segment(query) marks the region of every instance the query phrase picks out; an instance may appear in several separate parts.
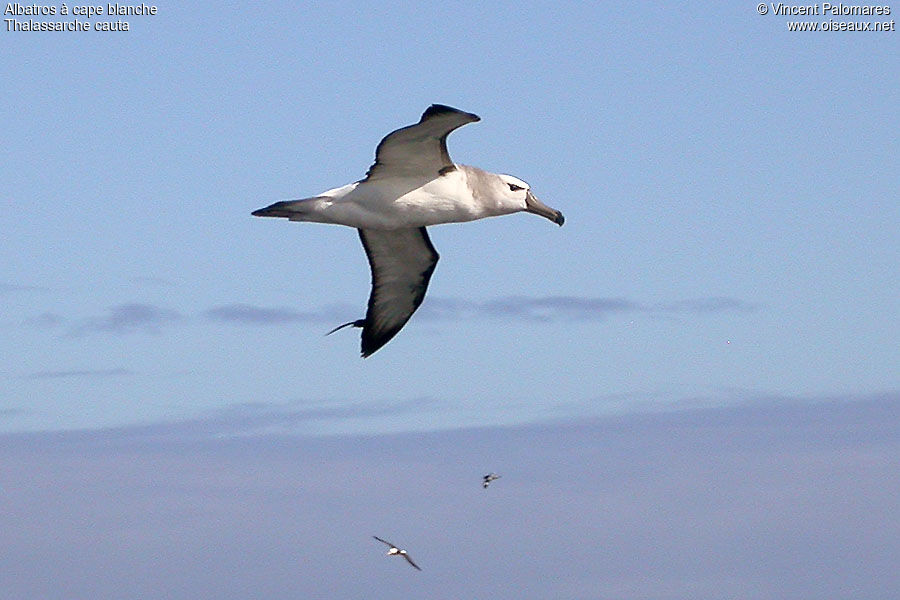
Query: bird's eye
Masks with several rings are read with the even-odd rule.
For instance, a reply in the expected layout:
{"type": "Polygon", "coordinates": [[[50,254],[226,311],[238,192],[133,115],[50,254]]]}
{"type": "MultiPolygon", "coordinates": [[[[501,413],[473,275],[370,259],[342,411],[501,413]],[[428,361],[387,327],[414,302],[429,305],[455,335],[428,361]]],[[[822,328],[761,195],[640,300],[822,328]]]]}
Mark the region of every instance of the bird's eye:
{"type": "Polygon", "coordinates": [[[508,184],[508,185],[511,191],[514,192],[519,191],[524,189],[524,188],[514,184],[508,184]]]}

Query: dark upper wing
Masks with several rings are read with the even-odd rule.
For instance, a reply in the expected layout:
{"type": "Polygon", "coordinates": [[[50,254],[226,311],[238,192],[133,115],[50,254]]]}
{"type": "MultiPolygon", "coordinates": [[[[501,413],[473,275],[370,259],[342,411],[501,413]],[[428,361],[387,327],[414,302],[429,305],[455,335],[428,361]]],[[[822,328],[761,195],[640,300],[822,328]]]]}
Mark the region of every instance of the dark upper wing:
{"type": "Polygon", "coordinates": [[[446,139],[449,133],[467,123],[479,121],[480,117],[444,105],[434,104],[425,111],[418,123],[394,131],[381,140],[376,150],[375,162],[368,171],[365,180],[394,176],[438,176],[441,169],[453,166],[446,147],[446,139]]]}
{"type": "Polygon", "coordinates": [[[385,540],[376,536],[373,536],[373,538],[393,548],[393,547],[397,547],[391,543],[385,540]]]}
{"type": "Polygon", "coordinates": [[[421,571],[421,568],[417,565],[413,561],[408,554],[404,553],[403,555],[405,559],[409,562],[410,565],[417,569],[421,571]]]}
{"type": "Polygon", "coordinates": [[[363,358],[371,355],[396,335],[423,301],[429,281],[439,258],[438,254],[431,243],[425,227],[393,230],[359,229],[359,234],[368,258],[372,275],[372,286],[366,316],[363,322],[361,351],[363,358]]]}

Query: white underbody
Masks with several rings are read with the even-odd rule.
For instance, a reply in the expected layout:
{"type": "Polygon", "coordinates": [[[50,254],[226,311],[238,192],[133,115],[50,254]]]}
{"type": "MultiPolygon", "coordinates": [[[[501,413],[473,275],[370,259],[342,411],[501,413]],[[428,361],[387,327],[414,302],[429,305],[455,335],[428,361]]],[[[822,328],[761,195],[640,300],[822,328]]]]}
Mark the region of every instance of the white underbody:
{"type": "Polygon", "coordinates": [[[321,193],[317,196],[299,201],[292,208],[291,220],[338,224],[363,229],[400,229],[468,221],[518,212],[526,209],[523,203],[474,197],[467,177],[482,177],[489,174],[474,168],[459,165],[457,169],[429,180],[419,177],[393,177],[353,183],[321,193]]]}

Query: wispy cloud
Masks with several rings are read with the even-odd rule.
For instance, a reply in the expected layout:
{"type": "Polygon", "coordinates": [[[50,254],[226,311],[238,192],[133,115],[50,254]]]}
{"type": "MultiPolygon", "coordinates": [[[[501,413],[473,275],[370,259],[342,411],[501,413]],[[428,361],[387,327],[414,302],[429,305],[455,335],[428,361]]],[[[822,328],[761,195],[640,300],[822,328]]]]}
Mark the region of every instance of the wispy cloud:
{"type": "Polygon", "coordinates": [[[235,404],[209,411],[193,417],[177,420],[134,424],[87,430],[72,431],[60,435],[71,436],[75,439],[98,440],[142,441],[165,439],[179,442],[275,434],[302,435],[310,431],[307,425],[319,423],[335,423],[340,421],[373,419],[414,414],[420,415],[432,412],[442,406],[442,402],[429,398],[414,398],[397,401],[377,401],[306,405],[291,403],[248,402],[235,404]]]}
{"type": "Polygon", "coordinates": [[[529,297],[515,296],[480,302],[475,302],[461,299],[429,298],[419,311],[423,318],[457,320],[485,317],[507,318],[545,321],[562,320],[583,321],[602,320],[614,314],[643,314],[653,316],[680,314],[690,314],[699,315],[729,312],[751,312],[760,309],[759,305],[728,297],[704,297],[657,304],[646,304],[626,298],[616,298],[565,296],[529,297]]]}
{"type": "Polygon", "coordinates": [[[324,317],[321,312],[304,312],[284,307],[274,307],[270,308],[241,303],[212,307],[204,313],[207,317],[215,321],[255,325],[268,324],[279,324],[306,321],[322,321],[324,317]]]}
{"type": "Polygon", "coordinates": [[[65,318],[55,313],[45,312],[36,316],[25,319],[24,323],[26,326],[35,327],[41,329],[50,329],[58,326],[65,322],[65,318]]]}
{"type": "Polygon", "coordinates": [[[40,371],[28,374],[23,377],[26,379],[34,380],[55,379],[80,378],[103,378],[120,376],[133,374],[130,370],[123,368],[111,368],[109,369],[64,370],[56,370],[40,371]]]}
{"type": "Polygon", "coordinates": [[[162,277],[146,276],[135,276],[129,278],[129,281],[136,284],[154,287],[165,287],[169,288],[178,286],[176,282],[162,277]]]}
{"type": "MultiPolygon", "coordinates": [[[[652,317],[671,317],[677,315],[708,315],[721,313],[752,312],[761,309],[760,305],[729,297],[703,297],[652,304],[619,297],[548,296],[541,297],[509,296],[479,302],[459,298],[429,297],[418,312],[417,319],[456,321],[479,319],[510,319],[536,321],[599,321],[618,314],[646,315],[652,317]]],[[[69,323],[68,333],[73,336],[100,332],[118,334],[138,332],[158,332],[165,326],[201,319],[211,322],[254,326],[277,325],[292,323],[333,323],[350,319],[365,311],[364,305],[332,304],[309,310],[283,306],[265,306],[248,303],[235,303],[216,305],[191,316],[152,304],[133,302],[109,307],[106,314],[78,319],[70,319],[49,311],[25,320],[25,325],[47,329],[69,323]]]]}
{"type": "Polygon", "coordinates": [[[148,304],[138,303],[127,303],[110,307],[105,315],[83,319],[70,330],[70,334],[77,335],[94,332],[104,332],[120,334],[138,331],[151,332],[159,332],[163,326],[182,320],[182,315],[175,311],[148,304]]]}
{"type": "Polygon", "coordinates": [[[651,313],[655,311],[662,312],[692,314],[704,314],[726,312],[753,312],[761,309],[760,305],[729,297],[706,297],[683,300],[661,304],[644,308],[651,313]]]}
{"type": "Polygon", "coordinates": [[[18,292],[41,291],[46,291],[46,288],[29,285],[13,284],[5,282],[0,282],[0,294],[4,294],[18,292]]]}
{"type": "Polygon", "coordinates": [[[30,411],[20,408],[4,408],[0,410],[0,418],[11,418],[26,414],[30,411]]]}

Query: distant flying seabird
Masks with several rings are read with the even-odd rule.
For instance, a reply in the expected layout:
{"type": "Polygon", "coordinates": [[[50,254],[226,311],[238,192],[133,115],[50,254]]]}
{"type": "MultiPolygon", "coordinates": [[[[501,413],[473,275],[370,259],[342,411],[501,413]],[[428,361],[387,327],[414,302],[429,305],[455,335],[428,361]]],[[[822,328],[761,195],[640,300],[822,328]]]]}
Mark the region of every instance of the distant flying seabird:
{"type": "Polygon", "coordinates": [[[398,555],[403,557],[413,567],[421,571],[421,568],[416,565],[405,550],[399,548],[395,545],[383,539],[373,535],[373,538],[389,546],[389,551],[388,549],[387,555],[398,555]]]}
{"type": "Polygon", "coordinates": [[[330,332],[349,326],[362,328],[361,355],[366,358],[382,347],[398,333],[422,302],[439,256],[430,241],[425,227],[438,224],[462,222],[525,211],[544,217],[559,225],[565,221],[562,213],[545,205],[533,195],[527,183],[513,176],[487,172],[478,168],[454,163],[450,159],[446,144],[448,134],[467,123],[479,121],[479,116],[435,103],[424,112],[419,122],[388,134],[377,146],[375,162],[362,180],[304,199],[279,202],[253,212],[254,216],[279,217],[291,220],[344,225],[357,228],[371,268],[372,284],[365,318],[343,324],[330,332]]]}
{"type": "Polygon", "coordinates": [[[501,476],[495,473],[490,473],[483,476],[483,482],[482,484],[484,489],[487,489],[492,481],[500,478],[501,476]]]}

